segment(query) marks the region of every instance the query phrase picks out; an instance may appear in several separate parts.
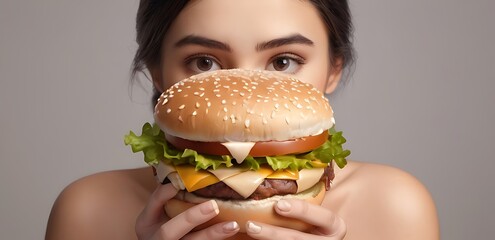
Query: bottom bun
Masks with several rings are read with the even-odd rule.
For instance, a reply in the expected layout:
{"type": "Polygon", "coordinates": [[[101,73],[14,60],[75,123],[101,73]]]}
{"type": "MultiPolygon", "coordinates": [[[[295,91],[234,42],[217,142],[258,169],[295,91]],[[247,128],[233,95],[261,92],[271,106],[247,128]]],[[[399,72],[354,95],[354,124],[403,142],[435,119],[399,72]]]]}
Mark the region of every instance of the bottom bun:
{"type": "MultiPolygon", "coordinates": [[[[311,188],[300,193],[281,196],[274,196],[266,199],[258,200],[223,200],[215,199],[219,207],[219,214],[209,221],[196,227],[194,230],[200,230],[217,223],[229,221],[235,221],[239,224],[241,233],[246,233],[246,221],[255,221],[305,232],[309,232],[314,226],[302,221],[282,216],[276,213],[274,209],[274,204],[281,199],[289,199],[293,198],[302,199],[312,204],[321,205],[325,194],[325,187],[323,182],[320,182],[311,188]]],[[[182,190],[175,198],[168,201],[164,206],[167,215],[172,218],[199,203],[211,200],[206,198],[202,198],[182,190]]],[[[237,234],[234,239],[240,239],[241,236],[246,234],[237,234]]]]}

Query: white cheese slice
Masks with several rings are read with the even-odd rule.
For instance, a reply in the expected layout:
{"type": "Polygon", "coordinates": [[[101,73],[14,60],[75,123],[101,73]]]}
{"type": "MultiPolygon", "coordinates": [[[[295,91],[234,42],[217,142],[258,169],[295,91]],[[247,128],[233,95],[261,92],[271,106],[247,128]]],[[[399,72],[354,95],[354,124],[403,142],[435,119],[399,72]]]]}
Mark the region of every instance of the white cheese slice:
{"type": "Polygon", "coordinates": [[[226,168],[220,168],[213,170],[207,170],[214,175],[221,181],[222,181],[225,179],[241,173],[247,171],[247,169],[238,168],[236,167],[228,168],[224,167],[226,168]]]}
{"type": "Polygon", "coordinates": [[[231,177],[224,179],[223,182],[245,198],[249,197],[257,188],[264,180],[267,176],[274,171],[264,171],[261,169],[258,171],[247,171],[243,172],[231,177]]]}
{"type": "Polygon", "coordinates": [[[177,172],[172,172],[174,173],[170,173],[168,177],[170,181],[175,188],[179,190],[185,190],[186,188],[184,183],[177,172]]]}
{"type": "Polygon", "coordinates": [[[172,166],[161,161],[158,162],[160,163],[153,165],[157,174],[156,177],[159,182],[162,183],[169,174],[173,172],[176,172],[175,167],[172,166]]]}
{"type": "Polygon", "coordinates": [[[238,164],[242,163],[244,160],[249,154],[249,153],[254,146],[256,142],[227,142],[223,143],[220,143],[225,146],[231,154],[233,158],[235,158],[238,164]]]}
{"type": "Polygon", "coordinates": [[[318,182],[319,182],[324,171],[324,168],[314,168],[310,169],[301,169],[299,172],[299,178],[296,182],[298,187],[297,193],[301,192],[308,189],[313,186],[318,182]]]}

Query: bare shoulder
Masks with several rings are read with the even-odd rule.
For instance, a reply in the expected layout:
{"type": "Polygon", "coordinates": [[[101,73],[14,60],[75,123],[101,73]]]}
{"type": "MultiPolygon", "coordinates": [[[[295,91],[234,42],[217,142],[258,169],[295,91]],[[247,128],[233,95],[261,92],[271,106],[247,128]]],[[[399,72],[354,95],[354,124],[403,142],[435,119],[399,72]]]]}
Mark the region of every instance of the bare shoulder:
{"type": "Polygon", "coordinates": [[[410,174],[397,168],[378,164],[351,162],[349,166],[337,172],[335,186],[329,193],[325,203],[345,219],[348,226],[347,239],[439,239],[439,229],[436,208],[429,192],[423,184],[410,174]]]}
{"type": "Polygon", "coordinates": [[[67,186],[61,193],[55,202],[52,209],[48,223],[46,234],[46,240],[69,239],[135,239],[134,224],[136,217],[142,209],[146,202],[150,193],[153,191],[154,181],[151,173],[149,169],[129,169],[104,172],[87,176],[76,181],[67,186]]]}

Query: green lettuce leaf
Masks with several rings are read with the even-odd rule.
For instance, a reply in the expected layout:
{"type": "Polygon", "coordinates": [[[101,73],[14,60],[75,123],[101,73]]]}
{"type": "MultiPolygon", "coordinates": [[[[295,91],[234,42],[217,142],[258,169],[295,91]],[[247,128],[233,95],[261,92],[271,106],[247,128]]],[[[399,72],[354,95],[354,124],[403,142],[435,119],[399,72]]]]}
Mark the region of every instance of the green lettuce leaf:
{"type": "Polygon", "coordinates": [[[142,151],[144,154],[144,158],[145,162],[151,165],[158,164],[158,161],[163,158],[164,154],[164,148],[160,146],[166,145],[165,138],[164,134],[159,127],[155,123],[153,126],[149,123],[145,123],[142,128],[142,135],[140,136],[135,135],[132,131],[127,135],[125,136],[124,141],[125,145],[130,145],[132,150],[134,153],[142,151]]]}
{"type": "MultiPolygon", "coordinates": [[[[195,151],[190,149],[180,150],[168,145],[165,139],[165,135],[156,124],[152,125],[149,122],[143,125],[141,137],[131,131],[124,139],[124,143],[131,146],[132,152],[143,152],[145,162],[150,165],[158,164],[161,160],[173,165],[178,165],[187,164],[195,166],[196,170],[203,169],[216,169],[222,166],[229,167],[233,166],[232,159],[229,155],[216,156],[214,155],[200,154],[195,151]]],[[[248,156],[240,166],[250,169],[256,170],[260,168],[260,165],[267,164],[275,170],[284,169],[290,169],[294,171],[306,168],[312,168],[317,165],[315,162],[320,162],[324,164],[332,163],[330,161],[335,161],[338,167],[342,168],[347,164],[346,157],[350,155],[350,150],[344,150],[342,146],[346,141],[341,132],[337,132],[333,128],[329,130],[330,134],[328,140],[320,147],[308,153],[278,156],[254,157],[248,156]]]]}

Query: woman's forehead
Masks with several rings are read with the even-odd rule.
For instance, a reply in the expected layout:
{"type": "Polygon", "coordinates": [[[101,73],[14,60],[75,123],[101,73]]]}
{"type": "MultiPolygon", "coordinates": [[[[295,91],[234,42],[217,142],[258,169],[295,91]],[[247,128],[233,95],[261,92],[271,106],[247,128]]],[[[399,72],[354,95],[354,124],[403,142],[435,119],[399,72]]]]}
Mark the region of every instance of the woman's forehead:
{"type": "Polygon", "coordinates": [[[191,2],[185,7],[172,24],[166,37],[166,41],[172,44],[187,36],[196,35],[219,40],[235,45],[236,43],[240,44],[264,41],[293,34],[300,34],[311,39],[316,44],[327,41],[326,28],[315,7],[309,1],[291,0],[197,0],[191,2]]]}

